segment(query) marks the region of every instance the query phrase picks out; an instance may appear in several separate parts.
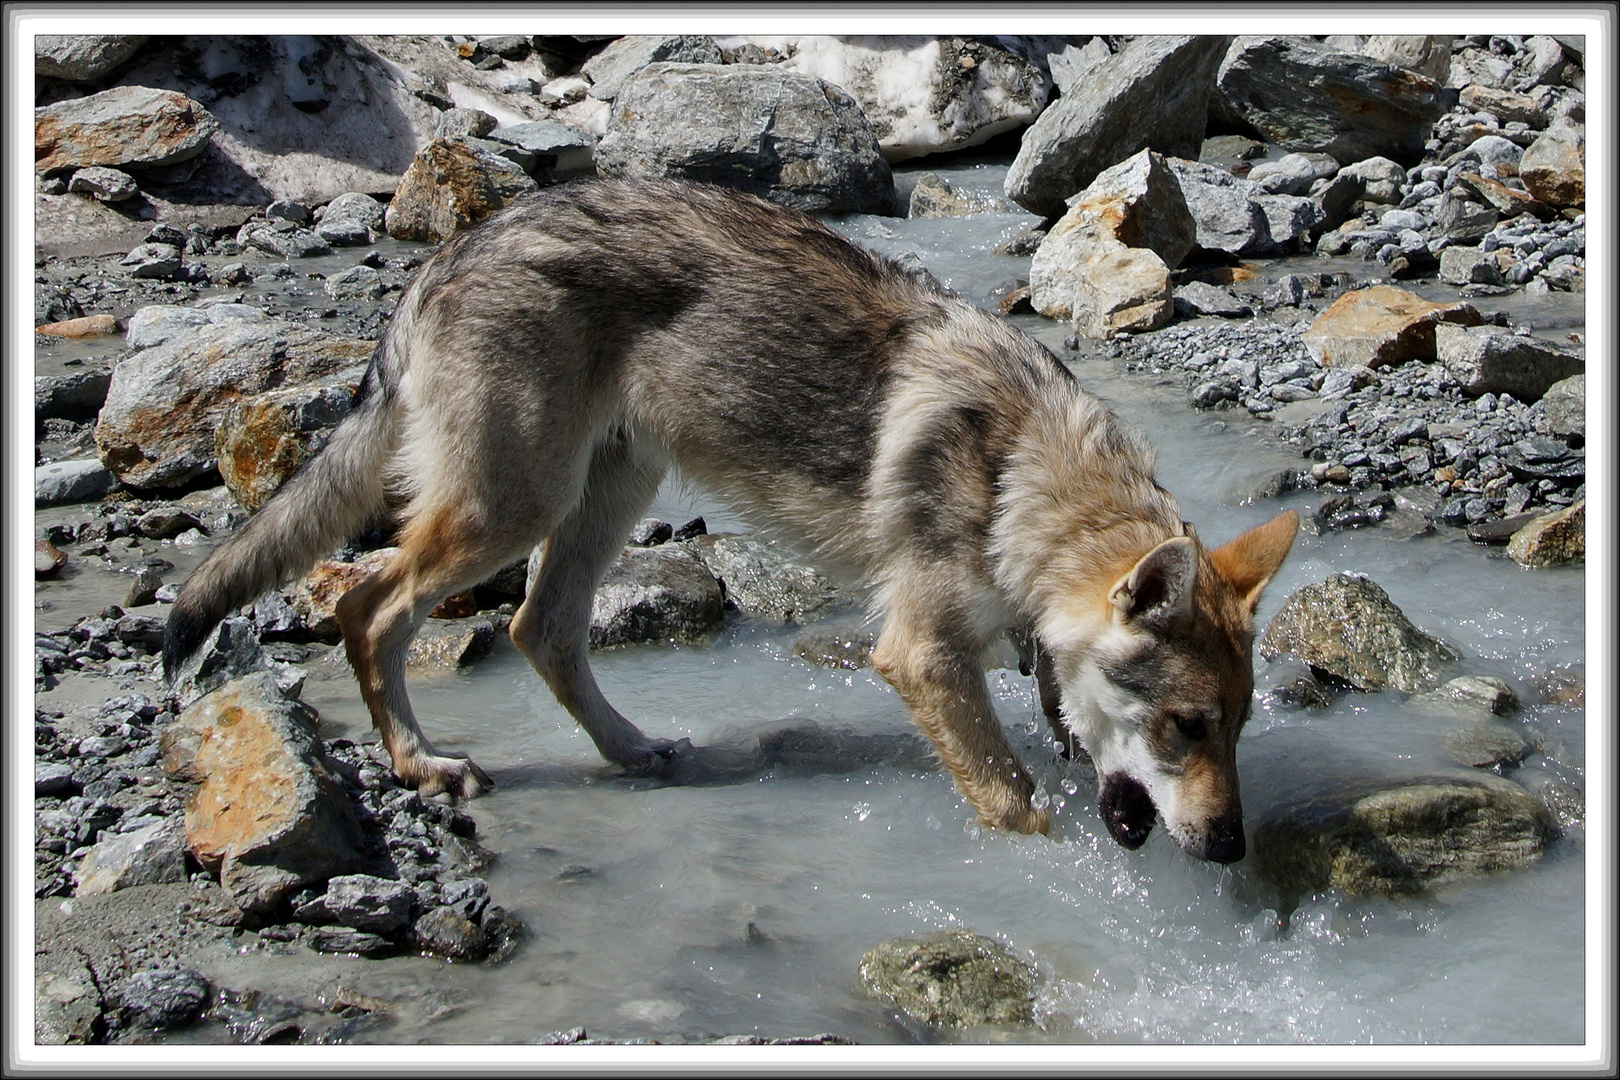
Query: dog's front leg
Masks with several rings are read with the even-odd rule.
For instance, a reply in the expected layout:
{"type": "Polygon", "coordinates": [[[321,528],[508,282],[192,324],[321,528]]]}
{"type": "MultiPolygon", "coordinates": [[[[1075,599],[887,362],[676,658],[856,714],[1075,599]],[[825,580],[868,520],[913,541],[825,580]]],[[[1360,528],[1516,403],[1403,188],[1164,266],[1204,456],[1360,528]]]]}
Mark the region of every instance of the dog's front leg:
{"type": "Polygon", "coordinates": [[[1048,832],[1049,814],[1030,805],[1035,785],[1006,738],[992,706],[977,650],[951,641],[943,634],[930,633],[892,611],[871,657],[874,668],[900,692],[917,724],[933,743],[957,785],[985,824],[1021,833],[1048,832]]]}

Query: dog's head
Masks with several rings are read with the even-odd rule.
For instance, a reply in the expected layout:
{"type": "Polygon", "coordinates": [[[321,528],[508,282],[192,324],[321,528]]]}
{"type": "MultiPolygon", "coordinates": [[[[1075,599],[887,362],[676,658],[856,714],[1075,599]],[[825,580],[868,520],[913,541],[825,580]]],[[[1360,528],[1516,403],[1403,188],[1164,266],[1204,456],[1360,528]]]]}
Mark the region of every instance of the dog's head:
{"type": "Polygon", "coordinates": [[[1298,515],[1291,510],[1210,552],[1191,535],[1170,538],[1142,556],[1109,590],[1103,615],[1083,646],[1049,642],[1062,691],[1064,719],[1093,758],[1099,776],[1099,808],[1109,833],[1122,845],[1135,849],[1145,841],[1158,814],[1181,849],[1198,857],[1229,864],[1246,853],[1236,760],[1237,737],[1249,714],[1253,683],[1252,655],[1253,615],[1263,588],[1279,568],[1297,535],[1298,515]]]}

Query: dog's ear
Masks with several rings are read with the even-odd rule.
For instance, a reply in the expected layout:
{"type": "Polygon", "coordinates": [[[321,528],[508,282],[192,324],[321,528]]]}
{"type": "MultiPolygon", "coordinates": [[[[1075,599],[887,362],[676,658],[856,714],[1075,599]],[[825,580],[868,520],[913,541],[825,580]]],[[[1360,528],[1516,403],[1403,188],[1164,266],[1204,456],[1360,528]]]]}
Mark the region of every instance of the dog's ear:
{"type": "Polygon", "coordinates": [[[1299,515],[1290,509],[1266,523],[1252,529],[1211,552],[1210,557],[1219,573],[1226,580],[1250,614],[1254,612],[1263,589],[1279,569],[1295,540],[1299,523],[1299,515]]]}
{"type": "Polygon", "coordinates": [[[1198,559],[1196,540],[1182,535],[1166,540],[1145,555],[1110,591],[1110,601],[1121,621],[1168,625],[1191,615],[1197,577],[1198,559]]]}

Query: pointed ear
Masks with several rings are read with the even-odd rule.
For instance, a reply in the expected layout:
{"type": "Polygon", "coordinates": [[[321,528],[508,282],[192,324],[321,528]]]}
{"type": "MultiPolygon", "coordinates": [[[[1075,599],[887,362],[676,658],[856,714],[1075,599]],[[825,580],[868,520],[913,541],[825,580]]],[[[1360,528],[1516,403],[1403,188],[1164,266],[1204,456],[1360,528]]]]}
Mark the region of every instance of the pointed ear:
{"type": "Polygon", "coordinates": [[[1114,587],[1110,594],[1110,601],[1121,621],[1164,625],[1190,616],[1196,586],[1198,559],[1196,540],[1183,536],[1166,540],[1145,555],[1114,587]]]}
{"type": "Polygon", "coordinates": [[[1251,614],[1255,611],[1262,590],[1281,566],[1295,539],[1299,523],[1299,515],[1290,509],[1266,523],[1250,530],[1210,553],[1211,561],[1251,614]]]}

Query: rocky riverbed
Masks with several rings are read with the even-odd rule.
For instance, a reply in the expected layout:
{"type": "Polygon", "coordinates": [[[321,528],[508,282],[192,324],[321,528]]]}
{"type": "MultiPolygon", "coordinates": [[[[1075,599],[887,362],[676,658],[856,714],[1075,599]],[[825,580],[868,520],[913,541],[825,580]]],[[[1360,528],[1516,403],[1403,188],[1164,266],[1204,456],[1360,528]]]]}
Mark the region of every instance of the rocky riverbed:
{"type": "MultiPolygon", "coordinates": [[[[1241,947],[1322,939],[1321,919],[1379,927],[1466,883],[1580,860],[1585,787],[1579,630],[1515,652],[1429,598],[1418,602],[1467,646],[1420,628],[1377,582],[1338,572],[1331,552],[1384,567],[1412,595],[1411,560],[1478,561],[1509,596],[1498,553],[1577,596],[1585,533],[1583,44],[1560,38],[505,38],[65,39],[42,45],[37,66],[35,764],[36,1036],[40,1042],[491,1040],[470,1016],[514,970],[548,988],[588,981],[565,938],[581,889],[599,888],[612,854],[530,843],[523,814],[496,796],[458,807],[399,786],[354,703],[331,606],[391,554],[386,528],[360,538],[223,624],[172,686],[159,678],[163,619],[185,575],[322,445],[353,405],[371,348],[409,276],[442,240],[535,188],[581,175],[666,175],[734,184],[819,214],[1034,332],[1141,424],[1195,430],[1199,451],[1269,462],[1231,502],[1296,505],[1313,536],[1264,612],[1256,735],[1287,744],[1322,717],[1413,715],[1413,732],[1377,766],[1290,779],[1273,756],[1258,761],[1252,857],[1235,880],[1241,920],[1216,913],[1186,933],[1241,947]],[[758,138],[713,157],[714,130],[770,99],[758,138]],[[1309,76],[1353,98],[1276,102],[1267,86],[1309,76]],[[1152,135],[1149,100],[1202,121],[1152,135]],[[312,70],[307,98],[277,99],[277,77],[312,70]],[[362,134],[343,108],[364,96],[376,122],[362,134]],[[929,86],[923,106],[894,85],[929,86]]],[[[1150,1018],[1185,986],[1135,1001],[1116,965],[1013,921],[979,938],[885,880],[899,939],[816,951],[805,972],[846,960],[833,1006],[728,1004],[740,1027],[687,983],[598,1017],[546,990],[548,1026],[522,1041],[799,1042],[1006,1038],[1201,1037],[1150,1018]]],[[[791,669],[797,696],[844,688],[881,703],[859,591],[703,501],[664,494],[597,591],[590,635],[605,671],[740,665],[724,710],[751,717],[791,669]]],[[[796,717],[740,734],[694,719],[678,791],[865,775],[888,794],[858,797],[848,821],[863,824],[903,778],[954,807],[919,738],[888,720],[873,726],[796,717]]],[[[409,658],[414,681],[505,679],[513,657],[502,638],[530,569],[522,560],[436,609],[409,658]]],[[[1081,824],[1093,779],[1030,724],[1025,754],[1043,762],[1040,798],[1070,810],[1071,839],[1158,909],[1187,872],[1151,848],[1137,869],[1081,824]]],[[[696,949],[743,982],[773,971],[818,918],[778,919],[710,881],[738,929],[696,949]]],[[[553,766],[521,742],[497,792],[544,788],[566,807],[617,781],[593,766],[553,766]]],[[[956,862],[933,808],[898,823],[922,857],[956,862]]],[[[1190,504],[1229,522],[1236,510],[1202,502],[1177,435],[1155,433],[1190,504]]],[[[969,832],[975,858],[1009,872],[1027,857],[969,832]]],[[[798,871],[746,869],[700,828],[699,854],[742,876],[798,871]]],[[[1028,694],[999,673],[1008,723],[1028,694]]],[[[469,701],[498,714],[487,680],[469,701]]],[[[474,758],[492,735],[461,728],[474,758]]],[[[1271,1017],[1235,1037],[1274,1035],[1271,1017]]]]}

